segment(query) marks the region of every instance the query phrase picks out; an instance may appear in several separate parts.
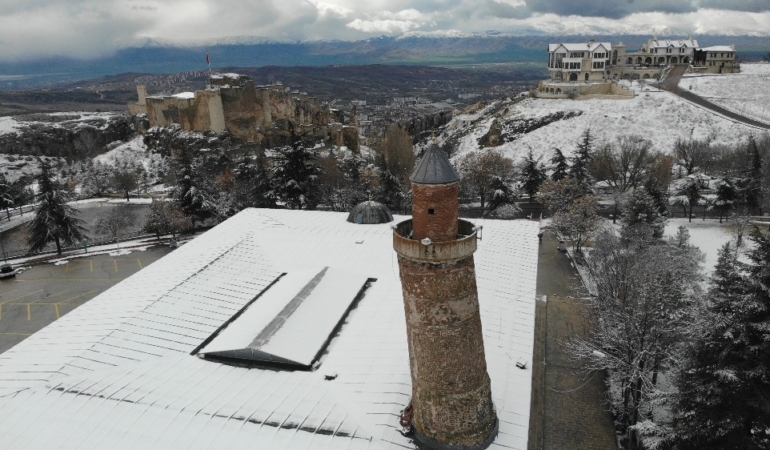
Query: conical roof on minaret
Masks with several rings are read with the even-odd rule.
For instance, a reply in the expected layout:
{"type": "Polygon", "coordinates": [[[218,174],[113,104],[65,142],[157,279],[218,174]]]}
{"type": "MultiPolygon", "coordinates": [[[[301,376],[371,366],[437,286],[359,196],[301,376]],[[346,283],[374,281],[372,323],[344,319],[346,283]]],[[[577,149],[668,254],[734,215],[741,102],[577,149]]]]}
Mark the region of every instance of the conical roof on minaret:
{"type": "Polygon", "coordinates": [[[447,184],[459,181],[460,177],[449,161],[444,151],[439,148],[437,144],[432,144],[426,151],[416,166],[410,178],[411,182],[422,184],[447,184]]]}

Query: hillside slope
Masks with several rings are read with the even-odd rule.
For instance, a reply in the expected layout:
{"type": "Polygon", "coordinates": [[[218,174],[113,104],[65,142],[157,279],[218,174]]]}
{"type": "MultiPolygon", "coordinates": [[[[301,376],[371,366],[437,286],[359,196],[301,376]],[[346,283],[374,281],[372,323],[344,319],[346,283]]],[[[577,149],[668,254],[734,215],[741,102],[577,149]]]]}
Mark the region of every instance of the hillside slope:
{"type": "Polygon", "coordinates": [[[517,160],[523,158],[531,147],[535,156],[549,159],[555,148],[559,148],[567,155],[571,155],[582,133],[589,127],[598,144],[613,141],[622,135],[639,135],[651,141],[656,150],[670,154],[677,139],[711,137],[714,144],[732,144],[736,138],[753,133],[759,133],[757,129],[737,123],[702,109],[668,92],[660,90],[643,83],[634,82],[632,86],[637,95],[632,100],[560,100],[528,98],[499,100],[472,114],[456,114],[439,140],[450,144],[456,149],[452,156],[456,158],[482,147],[480,142],[492,127],[500,129],[501,146],[492,147],[517,160]]]}

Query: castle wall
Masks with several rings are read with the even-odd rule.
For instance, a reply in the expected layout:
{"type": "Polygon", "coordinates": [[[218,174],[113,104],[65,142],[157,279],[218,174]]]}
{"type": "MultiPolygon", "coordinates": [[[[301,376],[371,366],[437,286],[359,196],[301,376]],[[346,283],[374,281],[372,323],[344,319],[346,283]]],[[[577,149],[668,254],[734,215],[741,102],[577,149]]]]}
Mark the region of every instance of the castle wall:
{"type": "Polygon", "coordinates": [[[226,129],[237,139],[248,142],[257,142],[261,141],[262,133],[258,132],[264,125],[261,118],[262,102],[259,98],[253,82],[249,81],[240,87],[220,88],[225,125],[226,129]]]}
{"type": "Polygon", "coordinates": [[[209,81],[214,88],[194,92],[194,98],[175,96],[147,97],[143,86],[137,86],[139,102],[129,104],[129,110],[133,115],[146,113],[151,127],[166,127],[172,124],[179,124],[182,129],[188,131],[211,131],[218,132],[229,131],[236,140],[259,143],[267,148],[292,144],[293,135],[299,135],[305,144],[312,145],[320,139],[338,146],[346,146],[355,152],[361,151],[357,127],[349,127],[331,122],[331,111],[319,105],[316,99],[303,93],[289,92],[281,85],[257,86],[247,77],[235,74],[213,75],[209,81]],[[145,100],[145,105],[140,104],[145,100]]]}

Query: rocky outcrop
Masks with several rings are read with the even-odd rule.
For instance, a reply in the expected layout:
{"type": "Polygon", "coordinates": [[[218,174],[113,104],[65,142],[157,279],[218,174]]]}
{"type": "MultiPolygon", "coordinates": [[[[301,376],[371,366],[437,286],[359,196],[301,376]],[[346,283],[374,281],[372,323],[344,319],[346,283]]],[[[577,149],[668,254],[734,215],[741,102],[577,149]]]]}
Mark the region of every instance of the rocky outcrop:
{"type": "Polygon", "coordinates": [[[452,112],[449,110],[445,110],[430,114],[414,117],[404,124],[406,131],[418,141],[422,135],[430,133],[437,130],[451,121],[452,117],[452,112]]]}
{"type": "Polygon", "coordinates": [[[95,156],[104,152],[105,148],[109,143],[120,140],[125,141],[129,140],[138,128],[144,126],[144,119],[138,116],[134,117],[124,115],[92,117],[81,121],[79,115],[57,115],[39,114],[17,118],[21,125],[15,133],[0,134],[0,153],[22,155],[60,157],[71,161],[95,156]]]}
{"type": "Polygon", "coordinates": [[[499,121],[496,117],[491,124],[488,132],[480,138],[479,143],[480,147],[493,147],[501,145],[503,143],[502,134],[503,131],[499,121]]]}

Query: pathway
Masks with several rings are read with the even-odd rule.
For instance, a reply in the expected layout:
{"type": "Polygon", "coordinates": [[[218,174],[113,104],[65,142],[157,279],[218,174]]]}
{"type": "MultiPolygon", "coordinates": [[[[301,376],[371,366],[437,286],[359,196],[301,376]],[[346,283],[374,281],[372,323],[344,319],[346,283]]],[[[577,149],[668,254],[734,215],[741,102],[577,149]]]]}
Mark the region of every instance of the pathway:
{"type": "Polygon", "coordinates": [[[740,122],[758,128],[770,130],[770,125],[742,115],[726,109],[707,100],[702,97],[687,90],[683,90],[678,86],[681,79],[689,65],[674,65],[661,82],[657,84],[659,88],[669,91],[683,99],[716,113],[735,121],[740,122]]]}
{"type": "Polygon", "coordinates": [[[581,299],[572,297],[580,288],[580,281],[566,256],[556,250],[556,239],[546,235],[540,248],[538,267],[535,355],[534,354],[532,409],[530,423],[529,450],[613,450],[617,448],[614,428],[604,395],[605,386],[602,373],[595,373],[586,377],[579,369],[579,365],[565,353],[561,344],[567,338],[577,335],[585,336],[588,331],[584,319],[585,306],[581,299]],[[546,302],[541,300],[546,295],[546,302]]]}

